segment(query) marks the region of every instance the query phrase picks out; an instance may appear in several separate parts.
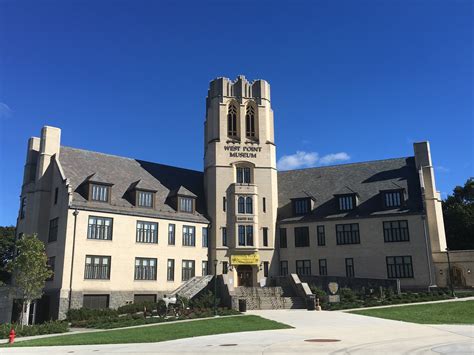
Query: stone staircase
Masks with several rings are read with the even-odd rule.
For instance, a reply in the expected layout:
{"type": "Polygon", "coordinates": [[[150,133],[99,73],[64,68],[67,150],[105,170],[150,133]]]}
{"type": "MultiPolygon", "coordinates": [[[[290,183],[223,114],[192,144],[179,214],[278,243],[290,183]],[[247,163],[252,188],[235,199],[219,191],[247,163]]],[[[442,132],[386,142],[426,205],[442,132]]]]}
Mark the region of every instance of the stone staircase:
{"type": "Polygon", "coordinates": [[[245,299],[247,304],[247,310],[253,310],[298,309],[306,308],[306,300],[302,297],[296,297],[290,288],[284,287],[235,287],[235,297],[239,299],[245,299]]]}
{"type": "Polygon", "coordinates": [[[179,287],[169,294],[168,297],[172,297],[178,295],[187,299],[191,299],[198,294],[205,288],[206,288],[213,278],[213,275],[208,275],[204,276],[197,276],[192,278],[184,283],[179,287]]]}

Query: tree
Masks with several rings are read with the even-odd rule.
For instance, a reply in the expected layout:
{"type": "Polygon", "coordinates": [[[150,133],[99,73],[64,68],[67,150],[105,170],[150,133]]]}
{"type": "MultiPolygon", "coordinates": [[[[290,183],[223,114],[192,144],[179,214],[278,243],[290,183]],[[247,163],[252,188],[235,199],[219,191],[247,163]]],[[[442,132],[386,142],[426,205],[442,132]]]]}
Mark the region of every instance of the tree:
{"type": "Polygon", "coordinates": [[[47,265],[47,258],[44,243],[37,238],[36,235],[24,235],[16,242],[17,250],[17,254],[13,260],[8,263],[8,269],[12,272],[13,276],[14,284],[18,289],[22,296],[23,311],[20,320],[21,324],[28,324],[28,316],[25,320],[24,313],[28,314],[31,302],[42,297],[46,279],[52,276],[52,272],[47,265]]]}
{"type": "Polygon", "coordinates": [[[446,200],[443,203],[443,211],[447,243],[450,250],[461,250],[474,249],[474,178],[469,178],[463,186],[456,186],[453,190],[453,194],[448,196],[446,200]]]}
{"type": "Polygon", "coordinates": [[[11,275],[7,268],[8,262],[12,260],[14,255],[15,247],[15,227],[11,226],[5,226],[7,227],[0,226],[0,285],[5,283],[9,283],[11,279],[11,275]]]}

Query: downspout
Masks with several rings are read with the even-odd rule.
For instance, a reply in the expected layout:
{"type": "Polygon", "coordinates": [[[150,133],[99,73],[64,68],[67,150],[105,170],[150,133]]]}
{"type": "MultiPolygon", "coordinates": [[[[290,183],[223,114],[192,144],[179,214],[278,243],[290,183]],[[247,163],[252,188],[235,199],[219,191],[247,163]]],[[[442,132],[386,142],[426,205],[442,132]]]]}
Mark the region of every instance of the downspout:
{"type": "Polygon", "coordinates": [[[72,293],[73,273],[74,260],[75,252],[75,245],[76,235],[77,217],[79,213],[79,212],[76,207],[73,213],[74,219],[73,239],[72,248],[71,262],[70,273],[69,294],[68,305],[68,310],[72,309],[71,308],[72,298],[72,293]]]}
{"type": "Polygon", "coordinates": [[[431,259],[430,247],[427,233],[426,222],[426,218],[423,214],[422,218],[423,224],[423,228],[425,240],[426,252],[427,260],[428,264],[429,278],[430,286],[429,284],[428,291],[429,291],[432,286],[437,286],[433,284],[432,274],[431,259]]]}

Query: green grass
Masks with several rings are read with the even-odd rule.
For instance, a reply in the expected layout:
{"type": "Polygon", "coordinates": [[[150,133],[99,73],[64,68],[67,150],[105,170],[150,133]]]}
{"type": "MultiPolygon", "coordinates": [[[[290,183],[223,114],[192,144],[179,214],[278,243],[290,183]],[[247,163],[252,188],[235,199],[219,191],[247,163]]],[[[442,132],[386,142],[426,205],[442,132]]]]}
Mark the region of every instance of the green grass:
{"type": "Polygon", "coordinates": [[[287,329],[292,327],[284,324],[262,318],[258,316],[251,315],[247,316],[238,316],[169,324],[162,324],[154,326],[128,329],[122,329],[103,332],[97,332],[81,334],[74,334],[31,340],[17,342],[13,346],[21,347],[30,346],[49,346],[72,345],[103,344],[139,343],[156,342],[199,336],[238,332],[249,331],[287,329]]]}
{"type": "Polygon", "coordinates": [[[351,313],[382,318],[416,323],[425,324],[474,324],[474,301],[459,301],[457,302],[450,302],[433,304],[417,305],[384,308],[367,310],[353,311],[351,313]]]}

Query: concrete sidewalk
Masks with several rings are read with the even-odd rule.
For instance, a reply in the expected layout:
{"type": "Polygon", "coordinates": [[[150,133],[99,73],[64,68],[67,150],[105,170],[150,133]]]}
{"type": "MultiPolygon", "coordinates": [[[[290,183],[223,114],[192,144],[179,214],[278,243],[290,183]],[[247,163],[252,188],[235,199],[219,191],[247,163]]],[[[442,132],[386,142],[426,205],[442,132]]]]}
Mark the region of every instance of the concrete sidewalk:
{"type": "Polygon", "coordinates": [[[2,354],[46,354],[50,355],[67,354],[172,354],[178,353],[197,354],[219,354],[223,353],[246,354],[290,354],[295,353],[320,354],[474,354],[474,326],[436,326],[416,324],[363,316],[341,312],[311,312],[303,310],[278,310],[276,311],[251,311],[247,314],[253,314],[294,326],[294,329],[234,333],[183,339],[157,343],[73,346],[1,349],[2,354]],[[336,340],[333,342],[307,342],[312,339],[321,340],[336,340]]]}

